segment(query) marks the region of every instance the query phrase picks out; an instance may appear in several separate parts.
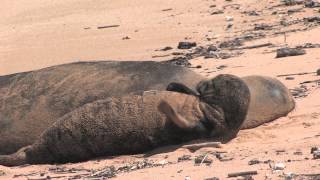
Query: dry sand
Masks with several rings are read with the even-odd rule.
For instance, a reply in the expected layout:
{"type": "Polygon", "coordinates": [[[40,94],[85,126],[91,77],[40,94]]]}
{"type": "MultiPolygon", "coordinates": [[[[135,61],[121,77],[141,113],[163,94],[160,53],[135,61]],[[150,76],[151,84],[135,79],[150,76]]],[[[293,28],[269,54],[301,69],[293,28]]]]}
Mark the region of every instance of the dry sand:
{"type": "MultiPolygon", "coordinates": [[[[263,32],[266,37],[251,41],[247,41],[244,46],[254,45],[264,43],[272,43],[274,46],[244,50],[242,55],[226,59],[207,59],[200,57],[190,60],[192,66],[202,65],[194,70],[210,78],[221,73],[230,73],[242,76],[255,74],[273,76],[295,73],[313,72],[320,68],[320,48],[306,49],[306,55],[275,59],[275,50],[286,45],[292,47],[306,43],[320,43],[320,23],[314,23],[315,27],[310,27],[310,23],[298,23],[287,26],[279,26],[280,19],[284,18],[288,21],[319,15],[319,8],[304,8],[299,12],[288,15],[286,10],[304,7],[303,5],[289,6],[277,6],[281,2],[277,0],[234,0],[230,2],[222,0],[195,0],[191,1],[179,0],[141,0],[137,1],[119,0],[114,1],[108,0],[89,1],[85,0],[2,0],[0,17],[0,75],[8,74],[32,70],[63,63],[86,60],[153,60],[158,61],[172,58],[172,52],[181,52],[175,48],[179,41],[194,41],[203,46],[217,43],[237,37],[244,33],[263,32]],[[272,30],[252,31],[255,25],[263,23],[276,25],[272,30]],[[261,16],[249,16],[242,12],[255,10],[261,16]],[[154,51],[171,45],[174,49],[169,51],[154,51]],[[224,14],[211,15],[211,13],[223,8],[224,14]],[[99,26],[119,25],[119,27],[97,29],[99,26]],[[294,29],[298,31],[275,35],[278,32],[287,31],[294,29]],[[225,20],[227,16],[231,16],[235,19],[229,22],[225,20]],[[226,29],[229,23],[234,24],[230,29],[226,29]],[[164,56],[159,58],[151,58],[154,56],[164,56]],[[222,65],[226,68],[218,68],[222,65]]],[[[253,129],[241,131],[238,137],[219,149],[205,148],[192,153],[185,149],[180,148],[148,157],[148,159],[164,165],[159,167],[146,168],[126,173],[119,173],[115,179],[189,179],[201,179],[215,177],[227,179],[227,173],[242,171],[255,170],[259,173],[253,179],[283,179],[282,175],[286,173],[305,174],[320,173],[320,160],[312,159],[310,152],[311,147],[316,146],[320,147],[320,87],[317,82],[303,84],[307,90],[304,97],[296,98],[297,108],[287,116],[265,125],[253,129]],[[234,159],[227,161],[220,161],[211,154],[207,156],[214,160],[210,166],[203,165],[195,166],[193,160],[177,163],[177,159],[183,155],[189,155],[193,158],[207,151],[211,152],[220,151],[227,151],[226,156],[234,159]],[[278,162],[285,164],[284,170],[273,172],[269,165],[278,162]],[[247,165],[253,159],[272,162],[247,165]]],[[[9,168],[0,166],[0,179],[44,179],[48,176],[62,179],[75,178],[82,178],[100,170],[105,171],[105,167],[112,165],[123,166],[123,162],[143,161],[143,155],[109,158],[104,158],[81,163],[61,165],[48,165],[17,167],[9,168]],[[64,167],[70,170],[58,173],[52,170],[57,167],[64,167]]],[[[277,78],[290,88],[301,88],[301,82],[320,79],[315,73],[292,76],[294,80],[286,80],[286,76],[277,78]]]]}

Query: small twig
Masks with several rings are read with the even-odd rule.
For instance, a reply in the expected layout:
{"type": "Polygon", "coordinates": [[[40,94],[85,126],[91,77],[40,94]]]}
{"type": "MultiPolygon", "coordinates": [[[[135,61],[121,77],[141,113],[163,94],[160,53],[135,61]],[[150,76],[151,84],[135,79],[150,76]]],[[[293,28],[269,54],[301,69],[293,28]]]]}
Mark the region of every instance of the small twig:
{"type": "Polygon", "coordinates": [[[164,9],[161,11],[170,11],[174,9],[171,8],[167,8],[169,9],[164,9]]]}
{"type": "Polygon", "coordinates": [[[320,176],[320,173],[315,173],[317,174],[297,174],[300,176],[320,176]]]}
{"type": "Polygon", "coordinates": [[[121,25],[111,25],[107,26],[100,26],[96,28],[98,29],[103,29],[108,28],[119,27],[121,25]]]}
{"type": "Polygon", "coordinates": [[[284,33],[284,42],[287,47],[287,36],[285,31],[284,33]]]}
{"type": "Polygon", "coordinates": [[[304,72],[302,73],[295,73],[289,74],[277,75],[277,77],[282,77],[289,76],[300,75],[313,74],[317,72],[304,72]]]}
{"type": "Polygon", "coordinates": [[[193,144],[183,145],[182,148],[184,148],[188,149],[192,151],[195,151],[204,147],[208,147],[221,148],[222,146],[221,147],[221,142],[208,142],[206,143],[201,143],[193,144]]]}
{"type": "Polygon", "coordinates": [[[201,166],[207,157],[208,155],[208,153],[207,153],[202,160],[200,164],[200,166],[201,166]]]}
{"type": "Polygon", "coordinates": [[[305,84],[309,83],[320,82],[320,79],[316,80],[308,81],[306,81],[299,83],[301,84],[305,84]]]}
{"type": "Polygon", "coordinates": [[[156,58],[167,57],[171,55],[169,54],[165,55],[156,55],[152,56],[152,58],[156,58]]]}
{"type": "Polygon", "coordinates": [[[257,175],[258,174],[257,171],[243,171],[243,172],[229,173],[228,176],[229,178],[232,177],[244,176],[251,175],[257,175]]]}
{"type": "Polygon", "coordinates": [[[272,43],[265,43],[263,44],[255,45],[242,47],[230,49],[232,50],[236,50],[251,49],[265,47],[273,45],[272,43]]]}

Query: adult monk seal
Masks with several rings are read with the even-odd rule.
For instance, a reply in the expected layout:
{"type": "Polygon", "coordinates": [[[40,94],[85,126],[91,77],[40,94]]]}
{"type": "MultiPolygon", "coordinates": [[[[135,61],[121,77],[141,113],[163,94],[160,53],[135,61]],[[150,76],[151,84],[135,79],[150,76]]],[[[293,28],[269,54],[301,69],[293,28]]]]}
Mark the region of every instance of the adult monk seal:
{"type": "Polygon", "coordinates": [[[146,61],[125,62],[107,61],[99,62],[80,62],[55,66],[34,71],[14,74],[0,77],[0,154],[9,154],[14,152],[24,146],[32,144],[44,130],[51,126],[57,119],[79,107],[91,102],[113,96],[119,96],[133,93],[141,95],[144,90],[165,90],[167,86],[170,82],[182,82],[190,87],[194,87],[203,77],[192,71],[186,68],[165,63],[146,61]]]}
{"type": "MultiPolygon", "coordinates": [[[[181,86],[176,86],[173,90],[197,96],[200,94],[194,88],[205,78],[189,69],[165,63],[146,61],[130,61],[126,62],[106,61],[100,62],[82,62],[60,65],[29,72],[19,73],[0,77],[0,154],[10,154],[22,147],[34,143],[35,139],[58,119],[64,115],[88,103],[109,97],[126,95],[130,93],[141,95],[144,90],[165,90],[168,86],[174,86],[173,81],[181,86]]],[[[276,79],[265,81],[269,77],[259,76],[249,76],[243,78],[246,82],[252,94],[252,100],[250,104],[247,120],[245,122],[243,128],[247,128],[254,127],[273,120],[291,111],[294,106],[294,101],[286,87],[276,79]],[[279,89],[280,96],[275,96],[266,88],[271,86],[273,90],[279,89]],[[264,114],[261,117],[262,108],[269,108],[264,110],[264,114]],[[260,85],[269,82],[270,86],[260,85]],[[282,96],[287,101],[282,101],[282,96]]]]}
{"type": "Polygon", "coordinates": [[[0,156],[0,165],[13,166],[27,163],[31,164],[75,162],[86,160],[100,156],[110,156],[114,155],[139,153],[147,151],[157,147],[172,144],[176,144],[199,138],[215,138],[224,141],[228,141],[236,136],[245,117],[249,106],[250,96],[249,89],[242,79],[232,75],[220,75],[210,80],[214,94],[210,96],[212,100],[209,104],[202,101],[196,96],[181,93],[166,91],[156,91],[139,95],[131,95],[120,97],[112,97],[87,104],[65,115],[50,127],[30,146],[25,147],[16,153],[11,155],[4,155],[0,156]]]}

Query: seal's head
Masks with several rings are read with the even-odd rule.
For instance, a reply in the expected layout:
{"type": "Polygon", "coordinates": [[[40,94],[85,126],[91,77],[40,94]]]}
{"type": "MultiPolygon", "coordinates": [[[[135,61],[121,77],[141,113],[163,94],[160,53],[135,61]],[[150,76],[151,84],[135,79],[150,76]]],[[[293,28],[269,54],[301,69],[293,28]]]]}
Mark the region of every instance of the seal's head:
{"type": "Polygon", "coordinates": [[[243,80],[236,76],[227,74],[221,74],[209,80],[201,81],[197,86],[197,91],[199,92],[201,101],[202,101],[212,106],[217,106],[221,108],[224,114],[225,121],[229,129],[235,130],[239,130],[242,124],[245,119],[248,109],[250,100],[250,92],[248,87],[243,80]]]}

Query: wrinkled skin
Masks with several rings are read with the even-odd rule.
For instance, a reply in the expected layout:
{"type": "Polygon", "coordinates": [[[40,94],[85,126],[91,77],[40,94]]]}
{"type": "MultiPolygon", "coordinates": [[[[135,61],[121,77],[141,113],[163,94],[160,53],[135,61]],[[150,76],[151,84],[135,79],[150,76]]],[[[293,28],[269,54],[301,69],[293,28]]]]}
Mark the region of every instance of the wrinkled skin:
{"type": "Polygon", "coordinates": [[[33,145],[24,147],[14,154],[0,156],[0,165],[13,166],[25,164],[58,163],[82,161],[101,156],[110,156],[122,154],[131,154],[145,152],[160,146],[183,143],[194,139],[203,138],[211,138],[225,142],[235,137],[239,130],[246,116],[250,100],[250,92],[244,81],[237,77],[232,75],[220,75],[209,81],[214,93],[207,91],[209,89],[204,89],[198,92],[204,93],[210,97],[211,101],[208,103],[203,101],[196,96],[182,93],[166,91],[152,91],[146,92],[142,95],[130,95],[119,97],[112,97],[92,102],[85,105],[65,115],[59,119],[40,136],[33,145]]]}

